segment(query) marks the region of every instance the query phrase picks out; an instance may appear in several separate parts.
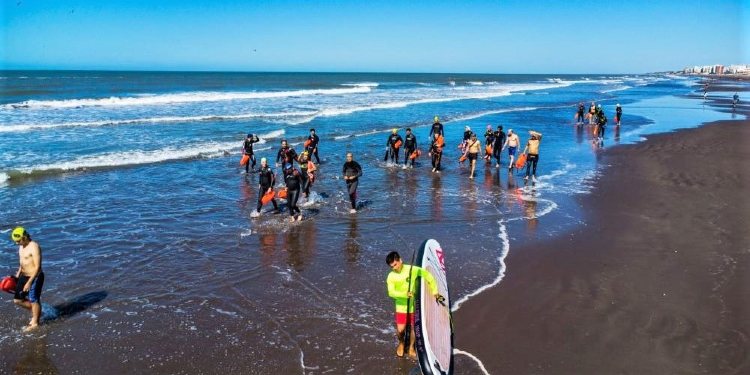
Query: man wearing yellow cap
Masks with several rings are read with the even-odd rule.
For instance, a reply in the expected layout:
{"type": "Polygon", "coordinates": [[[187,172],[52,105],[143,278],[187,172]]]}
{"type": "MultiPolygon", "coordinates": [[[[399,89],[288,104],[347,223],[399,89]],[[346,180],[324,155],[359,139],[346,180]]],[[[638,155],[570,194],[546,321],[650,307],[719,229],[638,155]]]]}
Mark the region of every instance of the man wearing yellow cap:
{"type": "Polygon", "coordinates": [[[388,161],[389,157],[391,163],[399,164],[399,154],[400,148],[403,142],[402,137],[398,133],[398,129],[394,128],[391,132],[391,134],[388,138],[386,146],[386,153],[384,161],[388,161]]]}
{"type": "Polygon", "coordinates": [[[40,300],[44,279],[44,274],[42,270],[42,260],[41,249],[37,242],[33,241],[30,236],[23,227],[17,227],[11,232],[11,237],[14,242],[19,245],[19,268],[16,274],[17,282],[14,298],[15,304],[31,311],[32,317],[28,326],[24,328],[24,331],[30,331],[36,329],[39,324],[41,313],[41,307],[40,300]]]}

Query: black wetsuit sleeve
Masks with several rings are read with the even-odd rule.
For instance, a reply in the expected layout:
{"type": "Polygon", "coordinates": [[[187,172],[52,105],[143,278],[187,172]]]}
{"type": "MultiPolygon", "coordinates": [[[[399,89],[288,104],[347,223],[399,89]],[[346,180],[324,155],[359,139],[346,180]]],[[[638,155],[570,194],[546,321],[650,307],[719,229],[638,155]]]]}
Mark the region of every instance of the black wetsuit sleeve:
{"type": "Polygon", "coordinates": [[[361,167],[357,162],[353,162],[355,171],[356,171],[356,175],[354,175],[358,178],[362,176],[363,172],[361,167]]]}
{"type": "Polygon", "coordinates": [[[281,160],[282,156],[282,153],[283,149],[280,149],[277,154],[276,163],[277,163],[281,160]]]}

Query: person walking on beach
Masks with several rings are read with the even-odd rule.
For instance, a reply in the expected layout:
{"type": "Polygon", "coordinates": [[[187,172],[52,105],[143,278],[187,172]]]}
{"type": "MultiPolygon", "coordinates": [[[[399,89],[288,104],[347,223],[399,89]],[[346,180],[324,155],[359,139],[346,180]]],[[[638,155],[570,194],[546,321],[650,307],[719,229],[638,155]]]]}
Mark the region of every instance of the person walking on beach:
{"type": "Polygon", "coordinates": [[[732,107],[735,108],[739,102],[739,97],[738,93],[735,93],[733,96],[732,107]]]}
{"type": "Polygon", "coordinates": [[[417,146],[417,141],[416,136],[412,133],[411,128],[406,128],[406,134],[404,140],[405,159],[404,166],[405,166],[411,162],[411,167],[414,168],[415,159],[411,158],[412,153],[416,152],[417,146]]]}
{"type": "Polygon", "coordinates": [[[604,136],[605,128],[606,125],[608,120],[606,116],[602,111],[598,116],[597,129],[596,133],[598,136],[598,140],[603,140],[604,136]]]}
{"type": "Polygon", "coordinates": [[[349,151],[346,155],[346,161],[343,166],[342,172],[344,180],[345,180],[350,201],[351,206],[350,213],[356,213],[357,203],[357,197],[358,179],[362,176],[363,172],[361,166],[353,158],[353,154],[349,151]]]}
{"type": "Polygon", "coordinates": [[[306,142],[305,143],[305,149],[309,154],[314,156],[316,160],[316,164],[320,164],[320,161],[318,153],[318,145],[320,140],[314,128],[310,128],[310,133],[306,142]]]}
{"type": "Polygon", "coordinates": [[[495,168],[500,168],[501,155],[506,139],[507,138],[502,126],[503,125],[498,125],[497,131],[495,132],[494,139],[494,144],[492,149],[493,153],[493,157],[496,159],[496,164],[495,168]]]}
{"type": "Polygon", "coordinates": [[[519,146],[520,142],[519,137],[512,131],[514,130],[509,128],[507,138],[503,147],[508,149],[509,163],[508,170],[511,171],[514,165],[514,161],[517,147],[519,146]]]}
{"type": "Polygon", "coordinates": [[[444,144],[444,139],[442,135],[436,133],[433,137],[430,147],[429,152],[430,157],[431,155],[432,173],[441,171],[441,163],[442,155],[444,144]]]}
{"type": "Polygon", "coordinates": [[[596,111],[596,105],[594,101],[592,101],[590,106],[588,115],[589,117],[589,125],[592,125],[596,123],[595,119],[596,111]]]}
{"type": "Polygon", "coordinates": [[[255,170],[256,160],[254,155],[253,144],[259,142],[259,138],[253,134],[247,134],[246,138],[243,145],[243,154],[248,156],[248,161],[245,165],[245,174],[249,173],[250,169],[255,170]]]}
{"type": "Polygon", "coordinates": [[[620,103],[616,104],[615,123],[615,125],[619,127],[621,123],[622,112],[622,108],[620,104],[618,104],[620,103]]]}
{"type": "Polygon", "coordinates": [[[34,241],[26,230],[22,227],[16,227],[11,233],[11,238],[19,247],[19,267],[15,275],[16,280],[16,288],[13,300],[14,304],[31,311],[31,320],[24,330],[26,332],[36,329],[40,325],[41,309],[41,295],[45,277],[42,267],[42,252],[38,243],[34,241]]]}
{"type": "Polygon", "coordinates": [[[292,165],[294,164],[290,162],[284,164],[283,174],[287,190],[287,204],[289,212],[291,218],[291,222],[302,220],[301,210],[298,208],[297,203],[299,198],[302,182],[300,172],[292,165]]]}
{"type": "Polygon", "coordinates": [[[460,143],[461,154],[465,154],[467,150],[467,146],[471,137],[473,133],[470,127],[469,126],[465,126],[465,130],[463,134],[463,138],[461,144],[460,143]]]}
{"type": "Polygon", "coordinates": [[[576,123],[581,126],[584,122],[584,115],[585,107],[583,103],[584,102],[580,102],[578,106],[577,112],[576,115],[576,123]]]}
{"type": "Polygon", "coordinates": [[[469,178],[473,180],[477,160],[481,148],[481,144],[478,140],[476,134],[472,134],[470,139],[468,142],[464,156],[469,160],[471,169],[469,178]]]}
{"type": "Polygon", "coordinates": [[[417,278],[420,277],[425,280],[431,293],[436,300],[440,301],[443,297],[438,294],[437,283],[433,276],[427,271],[420,267],[411,265],[404,265],[399,253],[395,251],[391,251],[386,257],[386,262],[391,269],[386,280],[387,290],[389,297],[393,299],[395,303],[395,319],[398,342],[396,353],[401,358],[404,354],[406,344],[405,339],[406,327],[409,326],[410,337],[408,347],[408,355],[412,358],[416,358],[414,325],[415,327],[414,306],[414,292],[418,286],[416,284],[417,278]]]}
{"type": "Polygon", "coordinates": [[[443,124],[439,122],[439,117],[435,115],[434,120],[429,135],[430,138],[432,138],[434,134],[444,135],[443,134],[443,124]]]}
{"type": "Polygon", "coordinates": [[[289,146],[286,139],[281,141],[281,147],[277,153],[276,164],[281,166],[280,162],[284,164],[288,163],[292,163],[297,160],[297,155],[295,150],[289,146]]]}
{"type": "Polygon", "coordinates": [[[390,162],[394,163],[399,164],[399,154],[400,148],[403,142],[402,138],[398,133],[398,129],[394,128],[390,136],[388,137],[386,147],[387,154],[386,159],[390,158],[390,162]]]}
{"type": "Polygon", "coordinates": [[[524,180],[528,180],[531,174],[532,181],[536,182],[536,173],[537,165],[539,157],[539,144],[542,137],[542,134],[532,130],[528,133],[530,133],[530,138],[527,142],[526,146],[523,153],[527,155],[526,164],[526,175],[524,180]]]}
{"type": "Polygon", "coordinates": [[[298,158],[298,162],[300,170],[300,176],[302,183],[302,192],[307,200],[310,194],[310,189],[314,180],[314,174],[317,169],[314,163],[310,159],[308,151],[303,151],[298,158]]]}
{"type": "Polygon", "coordinates": [[[485,135],[485,153],[484,158],[488,164],[490,163],[493,152],[495,133],[492,128],[492,126],[488,124],[486,130],[485,135]]]}
{"type": "MultiPolygon", "coordinates": [[[[273,191],[273,187],[276,181],[274,172],[268,165],[267,158],[261,158],[261,166],[259,172],[259,184],[258,201],[255,216],[259,216],[263,205],[262,199],[264,195],[273,191]]],[[[278,211],[279,208],[275,199],[271,199],[274,209],[278,211]]]]}

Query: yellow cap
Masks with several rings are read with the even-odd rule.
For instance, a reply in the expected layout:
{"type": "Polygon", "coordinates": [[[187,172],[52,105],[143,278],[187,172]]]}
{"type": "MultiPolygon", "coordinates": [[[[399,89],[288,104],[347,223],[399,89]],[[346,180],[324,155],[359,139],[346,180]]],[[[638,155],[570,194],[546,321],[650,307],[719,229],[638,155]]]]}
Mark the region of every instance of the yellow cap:
{"type": "Polygon", "coordinates": [[[395,134],[399,131],[398,130],[397,128],[393,128],[392,131],[393,134],[395,134]]]}
{"type": "Polygon", "coordinates": [[[434,121],[435,123],[439,122],[439,117],[437,116],[434,117],[434,121]]]}
{"type": "Polygon", "coordinates": [[[11,237],[13,241],[17,241],[21,240],[21,239],[26,232],[24,228],[19,226],[14,229],[11,234],[11,237]]]}

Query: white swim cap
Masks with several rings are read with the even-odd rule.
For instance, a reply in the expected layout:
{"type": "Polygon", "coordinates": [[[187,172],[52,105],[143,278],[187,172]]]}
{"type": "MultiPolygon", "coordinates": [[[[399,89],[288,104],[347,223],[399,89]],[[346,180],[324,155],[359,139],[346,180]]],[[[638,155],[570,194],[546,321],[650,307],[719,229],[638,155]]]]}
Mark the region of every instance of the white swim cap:
{"type": "Polygon", "coordinates": [[[267,159],[264,157],[262,158],[261,159],[261,163],[267,163],[267,159]]]}

